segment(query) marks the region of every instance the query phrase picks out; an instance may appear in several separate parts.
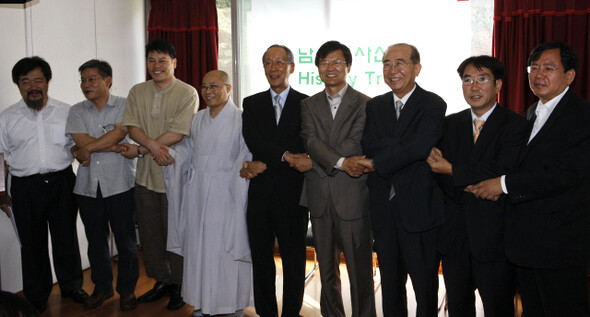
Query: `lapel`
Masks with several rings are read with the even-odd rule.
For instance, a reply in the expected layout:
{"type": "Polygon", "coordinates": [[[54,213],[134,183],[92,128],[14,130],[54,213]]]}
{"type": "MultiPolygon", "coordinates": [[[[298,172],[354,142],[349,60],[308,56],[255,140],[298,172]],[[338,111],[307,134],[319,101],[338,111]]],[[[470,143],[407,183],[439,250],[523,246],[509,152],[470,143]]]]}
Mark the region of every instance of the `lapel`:
{"type": "Polygon", "coordinates": [[[355,106],[357,106],[358,96],[358,92],[353,89],[352,87],[348,86],[345,94],[342,99],[335,116],[333,120],[330,132],[330,141],[332,142],[344,123],[345,123],[355,109],[355,106]]]}
{"type": "MultiPolygon", "coordinates": [[[[424,96],[424,92],[422,88],[416,84],[416,88],[412,94],[404,105],[400,114],[400,116],[397,120],[396,131],[406,131],[409,125],[414,122],[414,117],[420,112],[423,107],[428,106],[421,102],[424,96]]],[[[390,102],[393,103],[393,96],[390,102]]],[[[395,116],[395,110],[393,110],[394,114],[395,116]]]]}
{"type": "MultiPolygon", "coordinates": [[[[548,134],[559,118],[570,101],[573,93],[571,87],[566,94],[562,98],[556,106],[545,123],[531,141],[526,144],[521,158],[524,158],[528,152],[548,134]]],[[[535,125],[533,120],[530,125],[529,132],[527,135],[527,141],[533,126],[535,125]]],[[[538,102],[533,106],[531,111],[533,115],[530,116],[534,118],[534,112],[538,104],[538,102]]]]}
{"type": "Polygon", "coordinates": [[[463,144],[466,146],[459,146],[466,151],[459,154],[461,157],[468,158],[473,156],[473,150],[474,146],[473,139],[473,131],[471,113],[470,109],[467,109],[461,117],[460,116],[459,123],[457,129],[457,134],[458,144],[463,144]]]}
{"type": "MultiPolygon", "coordinates": [[[[291,121],[291,117],[296,113],[296,104],[295,106],[293,101],[292,103],[293,98],[290,98],[294,95],[293,88],[291,87],[288,94],[284,104],[278,126],[279,130],[286,125],[291,121]]],[[[274,113],[274,106],[273,108],[273,115],[274,113]]]]}
{"type": "Polygon", "coordinates": [[[329,135],[332,125],[333,121],[332,115],[329,104],[327,99],[325,89],[314,96],[312,100],[313,104],[311,110],[315,112],[318,119],[319,119],[322,129],[329,135]]]}
{"type": "MultiPolygon", "coordinates": [[[[486,150],[487,146],[497,135],[505,119],[503,110],[498,103],[495,108],[486,121],[481,131],[477,141],[473,147],[474,149],[472,153],[474,159],[477,159],[486,150]]],[[[472,127],[470,126],[470,131],[472,131],[472,127]]]]}

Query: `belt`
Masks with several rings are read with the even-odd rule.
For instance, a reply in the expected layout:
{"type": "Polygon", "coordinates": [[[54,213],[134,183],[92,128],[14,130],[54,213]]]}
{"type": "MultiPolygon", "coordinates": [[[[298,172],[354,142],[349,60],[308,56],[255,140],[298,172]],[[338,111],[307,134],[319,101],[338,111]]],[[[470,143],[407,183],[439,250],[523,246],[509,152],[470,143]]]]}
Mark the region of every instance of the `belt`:
{"type": "Polygon", "coordinates": [[[40,173],[27,176],[17,177],[18,176],[13,176],[14,178],[21,179],[33,179],[42,180],[51,178],[65,174],[71,171],[73,172],[71,166],[68,167],[62,170],[53,172],[45,173],[40,173]]]}

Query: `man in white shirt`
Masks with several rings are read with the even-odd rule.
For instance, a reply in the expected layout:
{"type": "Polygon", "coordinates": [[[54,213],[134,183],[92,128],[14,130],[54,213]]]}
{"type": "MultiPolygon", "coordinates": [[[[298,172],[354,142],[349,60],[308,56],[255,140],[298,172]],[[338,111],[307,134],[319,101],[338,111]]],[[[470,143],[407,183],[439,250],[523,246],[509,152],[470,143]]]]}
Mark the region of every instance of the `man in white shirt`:
{"type": "Polygon", "coordinates": [[[48,85],[52,75],[50,65],[40,57],[35,56],[21,59],[12,69],[12,80],[19,88],[22,98],[19,102],[11,106],[0,114],[0,152],[3,153],[11,176],[10,202],[5,191],[0,194],[4,199],[1,208],[9,216],[15,217],[21,243],[21,254],[24,295],[40,312],[44,311],[53,285],[50,261],[48,251],[47,231],[48,225],[51,232],[54,265],[62,297],[70,297],[77,302],[83,302],[88,296],[82,287],[83,278],[76,229],[77,205],[73,190],[75,178],[71,165],[73,158],[70,150],[74,143],[66,138],[65,131],[66,122],[70,106],[47,96],[48,85]]]}
{"type": "Polygon", "coordinates": [[[518,284],[522,297],[524,314],[528,316],[588,316],[590,312],[588,305],[587,273],[588,245],[588,217],[590,182],[590,124],[590,103],[575,94],[569,86],[575,78],[578,59],[572,48],[562,42],[549,42],[538,45],[528,58],[529,86],[539,101],[528,109],[527,117],[532,123],[526,136],[527,143],[521,150],[516,171],[493,179],[489,179],[466,188],[480,198],[498,200],[501,195],[506,194],[510,202],[507,211],[505,235],[505,246],[507,259],[517,265],[518,284]]]}

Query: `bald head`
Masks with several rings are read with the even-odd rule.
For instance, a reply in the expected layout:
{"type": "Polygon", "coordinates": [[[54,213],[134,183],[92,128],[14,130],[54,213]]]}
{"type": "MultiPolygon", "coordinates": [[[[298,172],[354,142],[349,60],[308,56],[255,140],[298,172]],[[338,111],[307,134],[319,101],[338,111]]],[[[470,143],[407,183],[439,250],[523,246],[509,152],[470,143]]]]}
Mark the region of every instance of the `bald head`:
{"type": "Polygon", "coordinates": [[[211,110],[213,112],[219,111],[227,102],[229,98],[229,94],[231,90],[231,86],[228,82],[228,75],[226,72],[219,70],[212,70],[205,75],[202,81],[201,89],[201,93],[207,105],[211,110]]]}

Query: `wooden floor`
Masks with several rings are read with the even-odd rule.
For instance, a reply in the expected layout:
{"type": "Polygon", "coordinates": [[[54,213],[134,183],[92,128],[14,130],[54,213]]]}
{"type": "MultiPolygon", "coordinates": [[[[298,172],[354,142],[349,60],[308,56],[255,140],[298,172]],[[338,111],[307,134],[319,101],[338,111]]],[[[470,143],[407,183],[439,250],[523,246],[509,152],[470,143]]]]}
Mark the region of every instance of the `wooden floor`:
{"type": "MultiPolygon", "coordinates": [[[[181,309],[173,312],[166,310],[168,299],[167,297],[153,303],[139,304],[135,310],[128,312],[122,312],[119,308],[119,296],[115,291],[115,296],[109,299],[101,306],[92,310],[84,310],[81,304],[75,303],[69,298],[61,298],[59,288],[56,284],[48,301],[47,309],[41,316],[123,316],[127,317],[142,316],[192,316],[193,307],[188,305],[181,309]]],[[[321,317],[319,303],[321,286],[318,271],[306,287],[304,300],[301,315],[307,317],[321,317]]],[[[146,276],[142,255],[140,252],[140,276],[136,289],[136,297],[151,289],[155,281],[146,276]]],[[[345,311],[347,316],[351,316],[349,284],[345,265],[341,263],[341,274],[343,294],[343,300],[345,304],[345,311]]],[[[408,286],[408,311],[410,316],[415,315],[416,305],[410,280],[408,286]]],[[[276,282],[278,293],[282,292],[282,279],[280,258],[274,258],[277,265],[277,278],[276,282]]],[[[84,271],[84,290],[91,294],[93,290],[93,285],[90,279],[90,269],[84,271]]],[[[376,302],[377,316],[382,316],[381,303],[381,289],[377,287],[375,297],[376,302]]],[[[253,307],[248,307],[245,311],[245,316],[252,317],[257,315],[253,307]]],[[[444,284],[440,276],[439,299],[444,299],[444,284]]],[[[477,311],[477,316],[483,316],[483,310],[478,296],[477,311]]],[[[313,267],[313,262],[308,260],[307,272],[313,267]]],[[[379,282],[379,274],[377,270],[375,280],[377,286],[379,282]]],[[[443,309],[438,316],[446,316],[443,309]]],[[[113,266],[116,280],[116,262],[113,266]]],[[[279,301],[279,311],[282,305],[279,301]]]]}

